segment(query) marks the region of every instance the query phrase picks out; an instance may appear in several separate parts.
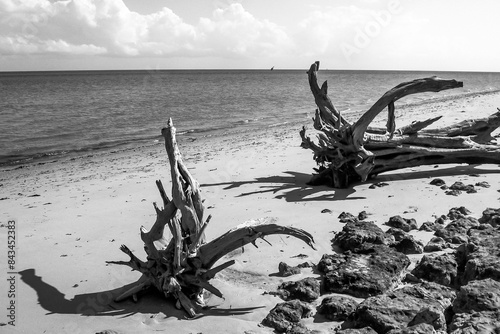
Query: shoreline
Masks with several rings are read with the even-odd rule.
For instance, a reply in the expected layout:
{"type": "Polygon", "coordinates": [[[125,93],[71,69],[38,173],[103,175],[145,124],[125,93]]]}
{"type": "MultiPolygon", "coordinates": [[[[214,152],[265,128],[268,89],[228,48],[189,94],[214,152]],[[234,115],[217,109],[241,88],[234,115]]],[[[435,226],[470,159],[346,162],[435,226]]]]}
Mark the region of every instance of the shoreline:
{"type": "MultiPolygon", "coordinates": [[[[70,158],[77,158],[97,154],[108,154],[121,151],[158,145],[162,140],[158,130],[158,135],[145,138],[130,139],[125,141],[111,141],[71,150],[54,150],[46,152],[23,154],[15,158],[3,157],[4,162],[0,162],[0,170],[10,167],[18,167],[24,165],[44,163],[70,158]]],[[[311,99],[311,109],[295,115],[303,115],[302,119],[276,119],[277,122],[270,124],[264,123],[259,127],[260,120],[254,120],[238,121],[234,124],[227,124],[223,127],[200,130],[186,129],[178,132],[179,139],[189,141],[202,140],[211,140],[215,138],[266,131],[270,128],[279,127],[311,126],[310,120],[314,115],[313,102],[311,99]]],[[[488,91],[468,92],[457,94],[445,92],[430,99],[421,100],[405,103],[406,99],[396,102],[396,116],[405,118],[420,117],[418,110],[424,109],[428,105],[438,105],[472,99],[477,97],[488,99],[500,94],[500,89],[488,91]],[[402,115],[402,113],[413,108],[411,115],[402,115]]],[[[350,109],[340,111],[348,121],[356,121],[366,110],[354,110],[350,109]]],[[[379,117],[385,117],[385,113],[381,113],[379,117]]],[[[339,100],[333,105],[342,104],[339,100]]],[[[417,96],[423,96],[430,93],[424,93],[417,96]]]]}
{"type": "MultiPolygon", "coordinates": [[[[385,222],[393,215],[416,219],[419,226],[424,222],[446,213],[451,207],[465,206],[478,218],[486,207],[498,207],[500,173],[495,165],[461,165],[423,166],[381,174],[376,179],[354,185],[348,189],[333,189],[325,187],[310,187],[306,185],[315,165],[310,151],[301,148],[298,132],[303,124],[310,130],[313,122],[291,124],[199,140],[186,140],[184,136],[177,137],[181,153],[188,167],[201,186],[207,213],[214,215],[206,234],[209,240],[246,221],[258,219],[274,219],[278,224],[295,226],[311,233],[315,237],[317,252],[296,240],[276,235],[267,239],[272,245],[259,241],[256,248],[250,245],[231,254],[237,263],[214,278],[212,283],[224,293],[225,300],[212,296],[208,301],[210,307],[201,319],[186,321],[182,312],[175,309],[171,302],[153,294],[140,296],[138,304],[128,300],[121,303],[111,303],[111,298],[122,286],[136,281],[139,275],[126,268],[105,265],[105,260],[124,260],[125,256],[119,251],[119,244],[125,244],[140,257],[144,259],[143,245],[139,236],[140,225],[150,228],[156,216],[152,204],[160,201],[154,181],[161,178],[169,194],[170,178],[166,154],[163,144],[71,157],[41,164],[34,162],[21,168],[1,167],[0,186],[3,210],[0,221],[3,225],[12,220],[17,223],[18,247],[18,270],[22,272],[17,278],[18,333],[36,329],[60,333],[87,333],[111,329],[124,333],[154,333],[168,328],[174,332],[233,333],[273,333],[270,328],[257,326],[272,307],[283,300],[263,292],[275,291],[277,286],[285,281],[318,276],[310,268],[295,276],[284,278],[273,276],[281,260],[293,266],[305,261],[317,263],[323,254],[332,253],[330,239],[344,227],[337,218],[341,212],[357,213],[364,210],[369,213],[369,219],[386,230],[385,222]],[[492,187],[482,189],[475,194],[448,196],[438,187],[429,185],[430,179],[441,177],[446,183],[487,181],[492,187]],[[386,181],[387,187],[370,189],[371,184],[386,181]],[[299,254],[308,255],[306,260],[293,257],[299,254]]],[[[397,113],[397,126],[406,125],[415,119],[443,115],[436,127],[466,119],[485,117],[495,112],[500,103],[500,93],[420,105],[410,113],[397,113]]],[[[306,326],[325,333],[339,324],[335,322],[314,323],[311,317],[305,321],[306,326]]],[[[413,234],[426,244],[433,234],[418,231],[413,234]]],[[[6,241],[6,228],[0,228],[0,237],[6,241]]],[[[421,256],[410,255],[414,264],[421,256]]],[[[6,291],[5,282],[1,282],[0,289],[6,291]]],[[[382,112],[379,122],[383,124],[385,116],[382,112]]]]}

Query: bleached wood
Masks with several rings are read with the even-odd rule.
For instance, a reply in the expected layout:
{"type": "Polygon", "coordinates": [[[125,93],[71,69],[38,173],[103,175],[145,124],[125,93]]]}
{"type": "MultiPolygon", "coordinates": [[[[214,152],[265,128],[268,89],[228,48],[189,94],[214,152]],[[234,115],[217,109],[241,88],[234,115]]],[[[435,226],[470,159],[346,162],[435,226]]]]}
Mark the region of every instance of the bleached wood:
{"type": "Polygon", "coordinates": [[[210,280],[219,272],[234,264],[234,259],[213,267],[219,259],[231,251],[271,234],[286,234],[299,238],[313,248],[313,237],[308,233],[299,229],[272,224],[250,225],[234,229],[206,244],[204,237],[204,231],[208,226],[211,216],[202,224],[204,210],[200,187],[183,162],[175,137],[176,131],[170,119],[167,127],[161,130],[165,141],[165,146],[169,160],[172,182],[172,201],[166,194],[161,181],[155,181],[163,202],[163,208],[158,207],[155,202],[156,220],[149,232],[145,227],[141,226],[141,238],[144,243],[148,261],[142,261],[132,253],[128,247],[122,245],[120,249],[130,257],[130,261],[110,261],[106,263],[126,265],[142,273],[141,278],[131,287],[117,296],[114,301],[121,301],[130,297],[137,299],[137,294],[152,285],[166,297],[174,297],[190,318],[196,316],[199,302],[204,289],[219,297],[223,296],[221,291],[210,284],[210,280]],[[164,234],[165,226],[168,226],[172,237],[168,241],[164,234]],[[157,244],[167,245],[158,249],[157,244]]]}
{"type": "Polygon", "coordinates": [[[327,86],[326,82],[319,89],[316,72],[319,68],[319,62],[314,62],[307,73],[311,90],[318,108],[313,119],[313,127],[319,131],[316,141],[306,135],[305,127],[300,132],[302,142],[301,146],[314,152],[313,158],[318,164],[317,174],[311,179],[310,184],[326,184],[339,188],[346,188],[352,183],[376,175],[381,172],[413,166],[446,163],[500,163],[500,155],[498,146],[492,144],[491,133],[500,126],[500,111],[486,118],[466,120],[449,126],[436,129],[427,128],[441,118],[440,116],[396,128],[395,111],[395,102],[408,95],[424,92],[437,92],[448,89],[462,87],[464,83],[454,80],[447,80],[436,77],[425,78],[402,83],[388,91],[353,124],[345,121],[336,109],[327,94],[327,86]],[[374,128],[369,125],[386,107],[388,111],[386,128],[374,128]]]}

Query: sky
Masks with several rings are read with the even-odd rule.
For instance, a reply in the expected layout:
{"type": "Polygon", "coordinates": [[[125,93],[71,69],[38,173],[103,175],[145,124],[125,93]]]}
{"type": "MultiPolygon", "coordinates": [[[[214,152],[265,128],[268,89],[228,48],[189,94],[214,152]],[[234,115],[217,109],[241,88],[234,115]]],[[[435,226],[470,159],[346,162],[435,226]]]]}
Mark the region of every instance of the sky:
{"type": "Polygon", "coordinates": [[[249,0],[0,0],[0,71],[143,69],[269,69],[307,69],[313,61],[319,60],[323,69],[467,71],[500,72],[500,1],[494,0],[471,1],[465,0],[249,0]]]}

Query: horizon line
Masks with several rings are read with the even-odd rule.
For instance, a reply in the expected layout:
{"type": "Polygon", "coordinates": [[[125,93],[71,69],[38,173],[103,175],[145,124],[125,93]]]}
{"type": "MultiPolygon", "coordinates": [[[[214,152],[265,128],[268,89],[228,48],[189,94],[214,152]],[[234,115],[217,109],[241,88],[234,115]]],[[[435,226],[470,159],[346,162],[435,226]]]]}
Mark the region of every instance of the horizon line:
{"type": "MultiPolygon", "coordinates": [[[[308,68],[279,68],[273,67],[273,70],[270,68],[182,68],[174,69],[170,68],[156,69],[139,69],[135,68],[129,69],[64,69],[42,70],[0,70],[0,74],[31,74],[77,72],[121,72],[125,71],[136,72],[151,72],[174,71],[302,71],[308,71],[308,68]]],[[[425,70],[419,69],[339,69],[323,68],[318,71],[352,71],[369,72],[367,71],[376,72],[450,72],[473,73],[500,73],[500,71],[468,70],[433,70],[429,69],[425,70]]]]}

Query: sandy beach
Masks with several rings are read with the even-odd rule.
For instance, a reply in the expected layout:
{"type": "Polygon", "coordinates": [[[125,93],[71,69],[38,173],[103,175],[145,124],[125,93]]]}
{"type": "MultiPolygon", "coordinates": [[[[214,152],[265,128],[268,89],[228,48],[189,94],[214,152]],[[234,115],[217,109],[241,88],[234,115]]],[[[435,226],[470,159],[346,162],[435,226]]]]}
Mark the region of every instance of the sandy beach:
{"type": "MultiPolygon", "coordinates": [[[[95,333],[111,329],[119,333],[273,333],[273,329],[258,324],[281,299],[265,292],[273,292],[281,282],[320,275],[311,269],[303,269],[301,274],[285,278],[276,276],[281,260],[293,266],[306,261],[316,264],[324,254],[332,252],[330,239],[344,227],[337,219],[340,213],[366,211],[372,221],[383,228],[389,217],[397,215],[415,219],[419,225],[445,213],[452,207],[466,206],[474,217],[480,217],[483,209],[499,207],[500,174],[496,165],[453,165],[425,166],[391,172],[343,190],[306,186],[315,165],[311,151],[300,148],[299,125],[285,125],[263,129],[258,133],[236,134],[200,139],[183,136],[177,139],[186,164],[201,185],[208,214],[213,216],[206,233],[209,241],[241,223],[253,220],[267,220],[304,229],[314,236],[316,250],[291,237],[273,236],[266,238],[271,244],[258,240],[256,249],[252,244],[230,254],[236,264],[217,275],[211,282],[224,293],[225,300],[211,295],[208,299],[208,308],[201,311],[201,316],[193,320],[186,319],[184,312],[175,308],[173,302],[153,293],[140,295],[137,304],[130,300],[119,303],[111,301],[123,287],[136,281],[140,275],[126,267],[106,264],[106,260],[127,260],[118,249],[124,243],[139,257],[145,256],[138,229],[143,225],[149,228],[156,218],[152,202],[162,202],[154,182],[161,178],[169,194],[170,176],[166,153],[163,144],[68,157],[18,166],[3,167],[0,171],[0,236],[2,246],[7,242],[8,221],[16,222],[16,261],[14,270],[7,269],[7,253],[3,247],[1,264],[3,272],[15,271],[16,327],[8,327],[18,333],[95,333]],[[487,181],[491,188],[478,188],[478,193],[450,196],[428,182],[439,177],[449,184],[459,180],[466,184],[487,181]],[[387,182],[387,187],[369,188],[375,182],[387,182]],[[307,258],[295,257],[303,253],[307,258]]],[[[414,111],[399,107],[396,121],[398,126],[437,115],[444,117],[433,126],[438,127],[465,119],[484,117],[494,113],[500,105],[500,93],[470,95],[452,100],[419,105],[414,111]]],[[[332,332],[339,324],[314,315],[305,320],[306,327],[321,333],[332,332]]],[[[414,236],[425,243],[432,237],[432,233],[411,231],[414,236]]],[[[8,281],[2,280],[0,286],[2,296],[9,290],[8,281]]],[[[414,264],[423,255],[409,255],[414,264]]],[[[7,305],[1,304],[5,314],[7,305]]]]}

